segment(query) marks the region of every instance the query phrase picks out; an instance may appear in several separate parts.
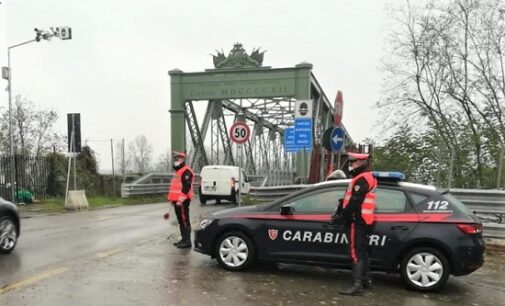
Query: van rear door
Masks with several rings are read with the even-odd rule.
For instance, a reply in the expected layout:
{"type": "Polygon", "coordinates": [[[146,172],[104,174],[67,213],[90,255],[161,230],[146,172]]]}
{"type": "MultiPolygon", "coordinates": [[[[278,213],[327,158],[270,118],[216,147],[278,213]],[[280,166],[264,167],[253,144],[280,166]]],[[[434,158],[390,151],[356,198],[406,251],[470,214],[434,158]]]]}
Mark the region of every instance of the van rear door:
{"type": "Polygon", "coordinates": [[[250,184],[249,180],[247,176],[243,170],[241,170],[242,174],[242,178],[241,193],[244,194],[249,194],[250,188],[250,184]]]}
{"type": "Polygon", "coordinates": [[[202,189],[202,193],[206,195],[231,195],[231,184],[232,174],[229,169],[221,168],[206,168],[202,175],[202,179],[201,183],[202,189]]]}

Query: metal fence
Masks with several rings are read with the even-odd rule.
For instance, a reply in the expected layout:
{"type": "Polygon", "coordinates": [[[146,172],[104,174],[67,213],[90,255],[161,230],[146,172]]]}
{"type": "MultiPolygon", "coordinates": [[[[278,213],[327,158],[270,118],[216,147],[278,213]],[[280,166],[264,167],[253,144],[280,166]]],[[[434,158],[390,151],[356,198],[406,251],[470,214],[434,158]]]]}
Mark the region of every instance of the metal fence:
{"type": "Polygon", "coordinates": [[[43,157],[36,157],[21,155],[14,155],[14,179],[15,183],[12,187],[10,181],[12,171],[11,170],[11,156],[0,156],[0,196],[8,200],[13,201],[11,193],[11,188],[14,188],[14,194],[23,190],[27,190],[36,198],[45,198],[47,187],[47,181],[49,169],[48,161],[43,157]]]}

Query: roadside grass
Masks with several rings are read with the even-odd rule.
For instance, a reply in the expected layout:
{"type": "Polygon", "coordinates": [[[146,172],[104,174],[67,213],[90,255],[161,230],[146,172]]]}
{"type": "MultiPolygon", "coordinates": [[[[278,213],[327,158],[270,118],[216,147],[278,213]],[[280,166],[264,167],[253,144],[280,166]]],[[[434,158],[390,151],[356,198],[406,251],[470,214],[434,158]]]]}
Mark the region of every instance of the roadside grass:
{"type": "Polygon", "coordinates": [[[258,205],[267,204],[268,202],[258,200],[258,199],[253,196],[249,195],[246,195],[241,197],[241,201],[242,205],[247,206],[251,206],[258,205]]]}
{"type": "MultiPolygon", "coordinates": [[[[93,196],[87,197],[89,209],[95,209],[116,207],[126,205],[134,205],[166,202],[166,195],[161,194],[159,195],[148,195],[125,198],[108,196],[93,196]]],[[[56,197],[41,200],[35,203],[20,205],[18,203],[18,207],[22,215],[25,214],[50,213],[62,213],[66,211],[64,207],[65,199],[64,197],[56,197]]],[[[268,202],[263,202],[258,200],[252,196],[248,195],[241,198],[242,204],[244,206],[248,206],[265,204],[268,202]]]]}
{"type": "MultiPolygon", "coordinates": [[[[148,195],[144,196],[139,196],[126,198],[107,196],[97,196],[87,197],[88,203],[90,209],[96,209],[113,207],[127,205],[132,205],[156,203],[166,202],[166,198],[165,195],[148,195]]],[[[35,203],[20,205],[18,207],[21,213],[25,212],[38,213],[60,213],[65,211],[64,205],[65,201],[65,197],[58,197],[54,198],[50,198],[41,200],[35,203]]]]}

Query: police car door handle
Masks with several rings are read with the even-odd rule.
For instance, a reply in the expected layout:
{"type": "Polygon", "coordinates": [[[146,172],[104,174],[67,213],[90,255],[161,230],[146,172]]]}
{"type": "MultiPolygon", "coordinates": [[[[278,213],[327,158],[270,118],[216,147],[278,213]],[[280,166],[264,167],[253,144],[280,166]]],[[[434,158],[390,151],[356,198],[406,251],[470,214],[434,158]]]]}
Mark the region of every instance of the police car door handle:
{"type": "Polygon", "coordinates": [[[409,229],[407,226],[393,226],[392,225],[391,230],[401,231],[405,231],[409,229]]]}
{"type": "Polygon", "coordinates": [[[325,228],[330,228],[341,227],[344,225],[340,224],[331,223],[331,220],[330,222],[324,223],[323,226],[325,228]]]}

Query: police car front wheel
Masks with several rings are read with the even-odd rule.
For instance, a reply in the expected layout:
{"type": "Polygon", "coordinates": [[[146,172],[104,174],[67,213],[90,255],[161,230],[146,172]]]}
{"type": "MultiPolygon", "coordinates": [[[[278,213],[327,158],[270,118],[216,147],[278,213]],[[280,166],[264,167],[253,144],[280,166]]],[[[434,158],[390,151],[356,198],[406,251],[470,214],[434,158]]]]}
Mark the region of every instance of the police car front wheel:
{"type": "Polygon", "coordinates": [[[247,268],[252,262],[254,258],[255,248],[248,236],[241,232],[235,231],[224,233],[218,240],[216,246],[216,253],[218,261],[223,267],[229,270],[238,271],[247,268]]]}
{"type": "Polygon", "coordinates": [[[401,269],[401,276],[405,283],[411,288],[420,291],[432,291],[437,290],[444,286],[448,279],[449,275],[449,265],[445,256],[439,251],[430,247],[420,247],[409,251],[403,258],[401,269]]]}

